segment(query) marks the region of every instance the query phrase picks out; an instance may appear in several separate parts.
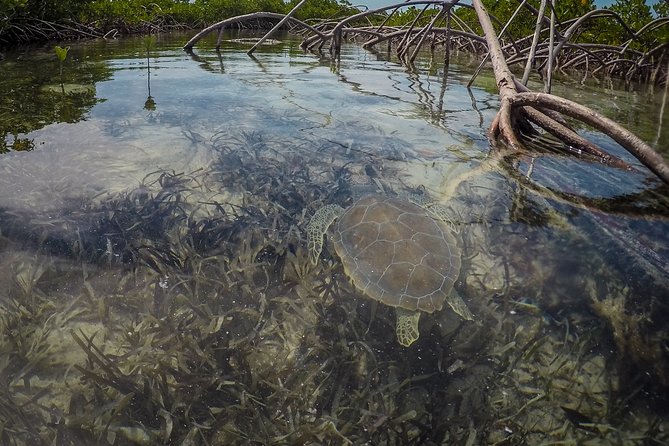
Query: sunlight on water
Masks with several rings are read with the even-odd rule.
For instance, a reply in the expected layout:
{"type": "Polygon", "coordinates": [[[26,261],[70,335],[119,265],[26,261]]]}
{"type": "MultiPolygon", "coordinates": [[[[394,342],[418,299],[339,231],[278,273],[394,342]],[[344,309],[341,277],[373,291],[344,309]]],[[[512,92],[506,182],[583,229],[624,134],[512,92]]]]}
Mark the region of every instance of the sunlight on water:
{"type": "MultiPolygon", "coordinates": [[[[352,43],[345,45],[339,64],[322,55],[302,53],[298,40],[285,36],[248,58],[248,43],[227,39],[219,53],[210,41],[190,55],[180,49],[189,35],[162,35],[148,57],[140,39],[73,43],[61,77],[50,49],[7,53],[0,81],[0,333],[0,443],[5,444],[602,444],[660,444],[669,441],[668,394],[669,197],[667,187],[604,136],[592,134],[594,140],[635,166],[629,172],[556,153],[556,142],[541,138],[528,142],[537,152],[518,154],[490,148],[486,133],[499,105],[492,76],[484,71],[470,91],[465,86],[478,61],[459,54],[444,72],[443,54],[424,54],[412,71],[398,64],[389,54],[369,52],[352,43]],[[443,310],[420,315],[418,341],[405,348],[396,339],[395,308],[371,300],[360,280],[429,256],[434,246],[447,246],[463,263],[454,286],[474,320],[453,295],[434,299],[443,310]],[[419,204],[406,227],[417,241],[435,220],[455,233],[415,246],[405,240],[379,240],[376,232],[358,229],[359,245],[393,244],[393,252],[377,258],[354,257],[331,242],[340,225],[307,227],[313,215],[328,204],[355,210],[358,198],[392,196],[419,204]],[[309,262],[308,235],[325,241],[316,263],[309,262]],[[355,285],[340,260],[356,262],[355,285]]],[[[605,79],[584,83],[565,78],[555,92],[585,103],[624,123],[665,154],[667,118],[658,114],[663,91],[624,92],[605,79]]],[[[416,306],[411,290],[451,286],[415,272],[424,282],[394,283],[388,293],[405,294],[406,307],[416,306]]],[[[383,216],[369,213],[373,228],[383,216]]]]}

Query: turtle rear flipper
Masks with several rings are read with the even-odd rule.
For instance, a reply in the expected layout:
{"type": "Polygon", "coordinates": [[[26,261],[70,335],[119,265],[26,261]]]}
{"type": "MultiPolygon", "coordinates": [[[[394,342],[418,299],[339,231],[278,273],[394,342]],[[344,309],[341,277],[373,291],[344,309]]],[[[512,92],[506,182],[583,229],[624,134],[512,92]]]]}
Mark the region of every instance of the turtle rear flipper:
{"type": "Polygon", "coordinates": [[[474,316],[469,309],[463,299],[457,291],[453,288],[450,293],[448,297],[446,298],[446,302],[453,311],[464,319],[467,320],[474,320],[474,316]]]}
{"type": "Polygon", "coordinates": [[[419,332],[418,325],[420,316],[420,312],[418,311],[407,310],[397,306],[396,311],[397,324],[396,322],[396,333],[398,341],[403,347],[408,347],[416,341],[419,337],[419,332]]]}

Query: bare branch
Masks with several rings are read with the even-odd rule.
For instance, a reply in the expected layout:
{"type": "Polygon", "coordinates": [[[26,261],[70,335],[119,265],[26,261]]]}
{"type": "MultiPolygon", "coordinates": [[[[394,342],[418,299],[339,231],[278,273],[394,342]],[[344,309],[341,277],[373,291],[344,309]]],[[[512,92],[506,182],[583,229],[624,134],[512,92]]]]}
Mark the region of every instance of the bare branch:
{"type": "Polygon", "coordinates": [[[669,167],[661,155],[639,138],[613,121],[584,106],[567,99],[548,94],[532,92],[519,93],[508,99],[512,107],[523,106],[539,106],[551,109],[580,120],[592,126],[608,135],[631,153],[648,168],[664,181],[669,183],[669,167]]]}

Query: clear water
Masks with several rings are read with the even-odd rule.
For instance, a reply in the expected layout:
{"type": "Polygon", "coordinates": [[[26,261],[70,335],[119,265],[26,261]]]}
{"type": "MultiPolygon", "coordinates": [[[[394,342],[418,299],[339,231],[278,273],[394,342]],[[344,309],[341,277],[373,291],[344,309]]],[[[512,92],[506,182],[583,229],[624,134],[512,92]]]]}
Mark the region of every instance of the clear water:
{"type": "MultiPolygon", "coordinates": [[[[385,55],[346,44],[340,63],[299,50],[299,41],[285,36],[248,58],[248,45],[228,41],[219,54],[205,41],[190,56],[179,49],[189,35],[161,35],[147,57],[143,38],[74,43],[60,72],[52,47],[8,53],[0,65],[0,150],[0,443],[5,444],[445,444],[658,444],[669,441],[667,412],[669,309],[669,199],[666,187],[606,137],[591,133],[592,139],[637,167],[633,173],[548,152],[515,155],[491,149],[485,133],[499,106],[491,73],[483,73],[470,91],[465,86],[478,61],[463,55],[454,58],[445,73],[442,54],[426,55],[409,71],[385,55]],[[423,192],[442,205],[457,228],[463,266],[455,286],[476,318],[466,323],[449,309],[420,316],[420,338],[408,349],[396,343],[394,308],[373,302],[349,282],[328,240],[317,266],[308,262],[305,230],[311,216],[326,203],[348,207],[358,196],[381,191],[393,193],[423,192]]],[[[554,92],[586,104],[627,126],[664,154],[669,154],[665,90],[635,87],[627,92],[612,81],[563,79],[554,92]]]]}

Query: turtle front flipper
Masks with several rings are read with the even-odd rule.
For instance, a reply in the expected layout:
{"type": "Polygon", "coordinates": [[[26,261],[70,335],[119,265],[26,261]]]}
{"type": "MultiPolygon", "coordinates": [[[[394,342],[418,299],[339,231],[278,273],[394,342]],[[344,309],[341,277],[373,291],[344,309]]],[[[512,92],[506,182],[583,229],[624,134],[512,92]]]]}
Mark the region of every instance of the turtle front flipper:
{"type": "Polygon", "coordinates": [[[450,218],[448,209],[445,207],[422,194],[411,194],[407,197],[409,201],[421,207],[430,213],[435,218],[442,221],[447,224],[453,233],[459,234],[460,232],[455,222],[450,218]]]}
{"type": "Polygon", "coordinates": [[[314,266],[317,262],[322,250],[324,234],[335,219],[342,214],[343,208],[337,205],[331,204],[332,205],[327,205],[317,210],[307,226],[307,236],[309,256],[310,260],[314,266]]]}
{"type": "Polygon", "coordinates": [[[412,311],[397,307],[396,310],[396,316],[397,320],[396,325],[396,333],[398,341],[403,346],[408,347],[419,338],[419,333],[418,326],[420,315],[420,311],[412,311]]]}

